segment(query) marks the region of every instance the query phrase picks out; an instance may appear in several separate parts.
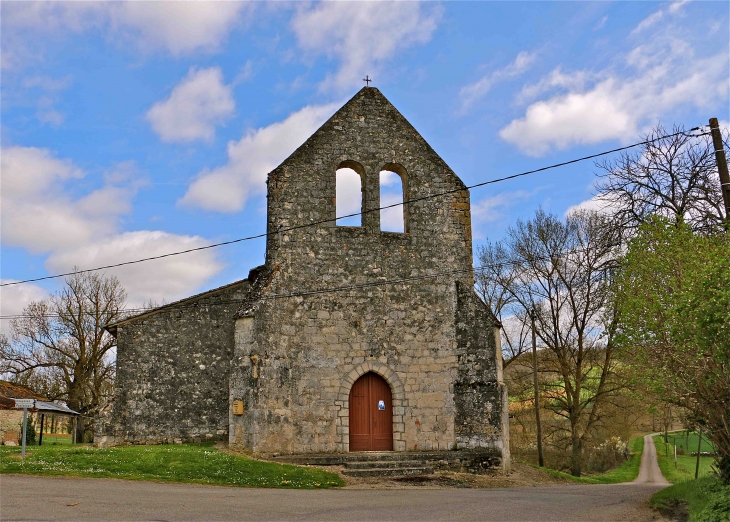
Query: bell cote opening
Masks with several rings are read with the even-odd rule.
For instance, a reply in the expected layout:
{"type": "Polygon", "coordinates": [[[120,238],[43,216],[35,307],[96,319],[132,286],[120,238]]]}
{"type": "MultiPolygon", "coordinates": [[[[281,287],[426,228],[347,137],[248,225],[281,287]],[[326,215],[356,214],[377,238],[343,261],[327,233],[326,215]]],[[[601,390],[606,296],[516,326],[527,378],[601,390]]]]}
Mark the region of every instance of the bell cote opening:
{"type": "Polygon", "coordinates": [[[408,200],[407,193],[407,174],[405,169],[401,164],[390,163],[383,166],[380,172],[380,222],[382,231],[403,233],[408,232],[408,217],[407,206],[403,203],[408,200]]]}
{"type": "Polygon", "coordinates": [[[340,218],[344,216],[349,216],[336,221],[337,226],[353,226],[358,227],[362,226],[363,192],[363,187],[364,169],[360,164],[354,161],[343,161],[338,167],[336,171],[336,217],[340,218]]]}

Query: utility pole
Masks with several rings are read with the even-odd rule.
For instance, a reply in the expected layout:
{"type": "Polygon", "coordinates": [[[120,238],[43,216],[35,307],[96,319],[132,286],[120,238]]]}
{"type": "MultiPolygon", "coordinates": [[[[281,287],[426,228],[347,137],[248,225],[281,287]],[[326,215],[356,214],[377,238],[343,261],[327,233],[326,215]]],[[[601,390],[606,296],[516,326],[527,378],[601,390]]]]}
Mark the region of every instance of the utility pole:
{"type": "Polygon", "coordinates": [[[532,331],[533,370],[534,391],[535,403],[535,409],[537,433],[537,437],[538,459],[540,468],[544,466],[544,461],[542,443],[542,432],[540,416],[539,391],[538,384],[537,358],[536,349],[535,311],[534,308],[530,312],[532,331]]]}
{"type": "Polygon", "coordinates": [[[700,463],[701,450],[702,440],[702,429],[700,426],[698,429],[699,438],[698,436],[698,445],[696,463],[695,475],[695,479],[698,479],[700,463]]]}
{"type": "Polygon", "coordinates": [[[722,141],[722,138],[717,118],[711,118],[709,121],[719,175],[722,193],[725,207],[725,219],[726,223],[730,224],[730,176],[728,169],[727,161],[722,141]]]}

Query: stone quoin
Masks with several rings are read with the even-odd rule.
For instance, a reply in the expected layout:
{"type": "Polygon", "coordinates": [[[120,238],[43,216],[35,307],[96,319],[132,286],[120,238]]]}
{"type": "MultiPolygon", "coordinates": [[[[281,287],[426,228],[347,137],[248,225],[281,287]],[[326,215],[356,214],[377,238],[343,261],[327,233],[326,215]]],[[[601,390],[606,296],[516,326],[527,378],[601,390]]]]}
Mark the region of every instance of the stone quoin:
{"type": "Polygon", "coordinates": [[[248,278],[150,311],[107,326],[118,342],[116,396],[98,423],[96,439],[99,444],[142,444],[219,440],[259,453],[297,454],[351,451],[351,438],[365,450],[373,439],[395,451],[478,450],[491,454],[493,465],[509,469],[507,394],[503,379],[498,321],[474,292],[470,200],[466,186],[377,88],[364,87],[268,176],[266,263],[250,271],[248,278]],[[337,170],[350,167],[361,177],[362,226],[340,226],[335,220],[337,170]],[[380,171],[394,172],[401,179],[404,201],[416,200],[403,206],[403,233],[381,231],[380,171]],[[377,438],[385,432],[391,443],[377,438]]]}

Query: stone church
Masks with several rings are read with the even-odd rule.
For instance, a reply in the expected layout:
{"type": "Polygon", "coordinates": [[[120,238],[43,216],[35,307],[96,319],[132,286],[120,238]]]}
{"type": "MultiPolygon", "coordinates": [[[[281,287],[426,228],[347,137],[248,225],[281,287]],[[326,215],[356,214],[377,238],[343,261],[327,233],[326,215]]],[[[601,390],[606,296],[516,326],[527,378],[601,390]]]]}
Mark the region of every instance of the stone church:
{"type": "Polygon", "coordinates": [[[268,176],[266,263],[250,271],[247,278],[129,318],[106,327],[117,339],[117,376],[115,397],[96,427],[98,444],[146,444],[220,439],[261,454],[346,453],[356,451],[399,451],[476,450],[488,453],[494,466],[509,467],[507,396],[503,380],[498,322],[473,290],[470,196],[466,186],[377,88],[364,87],[268,176]],[[362,200],[361,226],[340,226],[335,219],[337,170],[352,168],[360,177],[362,200]],[[381,231],[380,171],[394,172],[401,178],[403,201],[403,233],[381,231]]]}

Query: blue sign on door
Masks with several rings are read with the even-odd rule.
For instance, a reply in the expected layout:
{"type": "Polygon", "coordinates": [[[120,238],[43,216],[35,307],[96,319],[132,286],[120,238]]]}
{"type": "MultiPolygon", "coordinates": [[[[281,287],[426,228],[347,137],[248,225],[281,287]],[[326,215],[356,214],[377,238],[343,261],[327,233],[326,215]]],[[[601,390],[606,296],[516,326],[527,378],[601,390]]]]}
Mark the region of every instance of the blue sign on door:
{"type": "Polygon", "coordinates": [[[384,400],[379,400],[378,403],[378,410],[385,410],[385,404],[384,400]]]}

